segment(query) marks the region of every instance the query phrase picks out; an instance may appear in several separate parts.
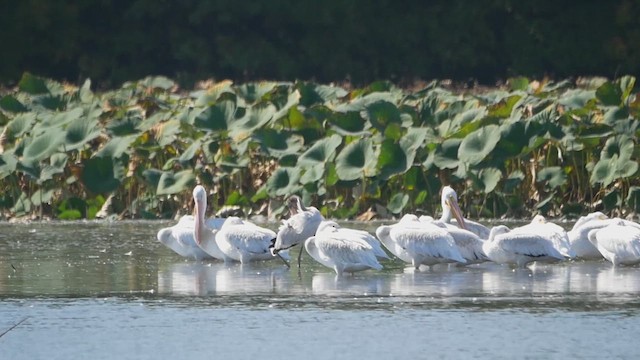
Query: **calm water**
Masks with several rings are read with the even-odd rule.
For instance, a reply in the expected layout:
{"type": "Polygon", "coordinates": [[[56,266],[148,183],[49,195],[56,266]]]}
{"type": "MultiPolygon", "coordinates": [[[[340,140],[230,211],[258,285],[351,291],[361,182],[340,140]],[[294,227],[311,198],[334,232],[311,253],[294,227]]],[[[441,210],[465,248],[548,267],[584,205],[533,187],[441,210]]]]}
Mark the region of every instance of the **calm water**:
{"type": "MultiPolygon", "coordinates": [[[[607,262],[574,262],[516,270],[491,264],[461,268],[441,268],[415,272],[398,261],[385,262],[385,270],[336,278],[335,274],[304,256],[303,271],[289,270],[277,261],[245,265],[183,260],[155,240],[155,233],[168,222],[88,223],[22,224],[0,223],[0,335],[0,359],[183,359],[270,359],[303,358],[307,359],[504,358],[636,358],[640,321],[640,267],[613,267],[607,262]]],[[[367,225],[351,224],[362,229],[367,225]]],[[[372,232],[376,225],[367,226],[372,232]]]]}

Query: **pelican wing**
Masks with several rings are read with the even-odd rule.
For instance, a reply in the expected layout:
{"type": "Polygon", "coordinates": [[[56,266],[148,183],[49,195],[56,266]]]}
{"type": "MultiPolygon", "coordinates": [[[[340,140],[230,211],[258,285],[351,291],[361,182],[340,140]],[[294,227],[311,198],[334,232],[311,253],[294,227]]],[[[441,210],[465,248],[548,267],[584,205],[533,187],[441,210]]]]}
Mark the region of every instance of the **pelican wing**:
{"type": "Polygon", "coordinates": [[[337,230],[343,237],[348,238],[357,239],[365,242],[372,247],[374,253],[376,257],[380,258],[389,259],[389,257],[383,249],[380,241],[366,231],[353,229],[341,228],[337,230]]]}
{"type": "Polygon", "coordinates": [[[216,236],[216,239],[221,248],[228,246],[237,251],[253,254],[261,254],[268,253],[271,242],[276,236],[276,233],[271,230],[246,222],[239,224],[224,224],[219,232],[216,236]]]}
{"type": "Polygon", "coordinates": [[[461,256],[459,251],[455,246],[453,238],[443,229],[436,226],[417,226],[415,227],[393,227],[390,232],[390,237],[401,247],[411,254],[452,260],[464,263],[466,260],[461,256]]]}
{"type": "Polygon", "coordinates": [[[329,263],[338,263],[346,266],[363,265],[376,269],[381,269],[382,267],[377,260],[371,246],[365,241],[358,239],[346,239],[341,237],[339,233],[323,233],[315,236],[315,245],[318,249],[318,253],[324,262],[329,263]]]}
{"type": "Polygon", "coordinates": [[[601,252],[606,251],[628,261],[631,260],[636,259],[640,260],[640,228],[632,226],[618,225],[611,225],[598,230],[595,236],[597,240],[597,247],[601,252]]]}
{"type": "Polygon", "coordinates": [[[505,251],[516,254],[535,258],[540,257],[552,257],[561,260],[565,258],[553,245],[551,241],[540,235],[524,233],[516,233],[512,232],[505,234],[496,236],[494,240],[497,246],[501,247],[505,251]]]}

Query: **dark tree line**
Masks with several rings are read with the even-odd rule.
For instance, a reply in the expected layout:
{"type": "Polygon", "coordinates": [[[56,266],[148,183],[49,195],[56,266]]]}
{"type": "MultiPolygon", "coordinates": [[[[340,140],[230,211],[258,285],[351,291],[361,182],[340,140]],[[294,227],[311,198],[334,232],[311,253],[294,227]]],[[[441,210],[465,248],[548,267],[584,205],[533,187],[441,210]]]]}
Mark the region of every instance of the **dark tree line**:
{"type": "Polygon", "coordinates": [[[540,1],[496,0],[476,1],[454,0],[378,0],[300,0],[296,1],[276,0],[205,1],[201,0],[24,0],[18,1],[0,0],[0,83],[12,84],[26,71],[49,77],[76,82],[88,77],[103,87],[118,86],[121,82],[160,73],[186,84],[209,77],[242,81],[264,79],[334,81],[350,80],[359,84],[381,79],[396,81],[439,78],[474,79],[489,83],[513,75],[565,77],[583,75],[639,74],[640,67],[640,2],[635,0],[593,1],[544,0],[540,1]]]}

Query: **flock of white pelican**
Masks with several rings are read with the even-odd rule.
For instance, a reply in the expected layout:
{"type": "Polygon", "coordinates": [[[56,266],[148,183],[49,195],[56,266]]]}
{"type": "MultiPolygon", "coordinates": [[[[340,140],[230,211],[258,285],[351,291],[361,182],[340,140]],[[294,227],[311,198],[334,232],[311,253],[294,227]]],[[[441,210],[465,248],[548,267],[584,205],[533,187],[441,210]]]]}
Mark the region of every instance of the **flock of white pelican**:
{"type": "MultiPolygon", "coordinates": [[[[290,217],[282,222],[277,233],[238,217],[218,218],[206,218],[207,192],[199,185],[192,190],[195,204],[194,216],[183,216],[175,226],[161,229],[156,236],[158,240],[181,256],[198,259],[212,258],[227,261],[246,262],[279,258],[289,266],[288,250],[297,245],[302,246],[313,259],[340,275],[370,269],[379,270],[383,268],[379,260],[390,258],[384,248],[396,257],[416,268],[441,264],[470,265],[489,261],[523,268],[533,262],[556,262],[574,259],[605,259],[616,265],[631,265],[640,263],[640,224],[619,218],[609,218],[601,212],[591,213],[578,219],[572,229],[568,231],[537,214],[529,224],[511,229],[503,224],[491,228],[464,218],[460,209],[456,192],[447,185],[442,190],[442,215],[438,220],[428,216],[405,215],[395,224],[378,226],[374,236],[366,231],[344,228],[334,221],[326,220],[317,208],[303,205],[300,197],[293,195],[287,201],[290,217]]],[[[301,250],[298,259],[298,268],[300,264],[301,250]]]]}

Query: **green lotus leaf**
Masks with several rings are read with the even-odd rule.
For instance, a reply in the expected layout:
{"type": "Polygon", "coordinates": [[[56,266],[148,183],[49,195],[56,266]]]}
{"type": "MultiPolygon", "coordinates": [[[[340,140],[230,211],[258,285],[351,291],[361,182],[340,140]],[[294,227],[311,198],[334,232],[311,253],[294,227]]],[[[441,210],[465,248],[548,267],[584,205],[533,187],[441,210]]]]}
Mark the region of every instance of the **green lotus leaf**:
{"type": "Polygon", "coordinates": [[[546,183],[550,189],[554,189],[562,186],[566,184],[568,179],[566,174],[562,168],[558,166],[551,166],[542,169],[537,173],[536,180],[538,182],[546,183]]]}
{"type": "Polygon", "coordinates": [[[190,93],[190,97],[195,98],[195,107],[202,107],[209,106],[214,104],[220,99],[222,95],[230,95],[234,98],[236,96],[232,86],[233,82],[229,80],[225,80],[215,84],[211,87],[205,90],[198,91],[190,93]]]}
{"type": "Polygon", "coordinates": [[[604,83],[597,89],[595,94],[597,99],[605,106],[618,106],[621,104],[622,98],[623,93],[621,88],[613,83],[609,81],[604,83]]]}
{"type": "Polygon", "coordinates": [[[585,107],[588,103],[596,98],[596,91],[592,90],[575,89],[566,91],[562,96],[557,99],[558,104],[562,105],[570,109],[580,109],[585,107]]]}
{"type": "Polygon", "coordinates": [[[274,90],[279,83],[273,82],[260,82],[258,83],[246,83],[235,87],[235,93],[239,96],[243,98],[247,103],[253,103],[260,100],[267,94],[274,90]]]}
{"type": "Polygon", "coordinates": [[[30,200],[33,206],[40,206],[44,204],[50,204],[53,197],[54,191],[54,189],[46,189],[43,188],[39,189],[31,195],[30,200]]]}
{"type": "Polygon", "coordinates": [[[31,130],[36,121],[36,115],[33,111],[29,113],[23,113],[15,116],[6,126],[6,133],[8,136],[8,140],[12,140],[23,135],[31,130]]]}
{"type": "Polygon", "coordinates": [[[479,171],[478,176],[477,176],[482,185],[483,192],[486,194],[492,193],[498,184],[502,177],[502,172],[498,169],[493,167],[489,167],[483,169],[479,171]]]}
{"type": "Polygon", "coordinates": [[[67,126],[64,141],[64,146],[66,151],[75,150],[81,148],[90,141],[99,136],[101,132],[97,120],[86,118],[79,118],[74,120],[67,126]]]}
{"type": "Polygon", "coordinates": [[[404,208],[405,208],[409,201],[409,195],[402,193],[395,193],[390,199],[388,205],[387,203],[387,208],[390,212],[394,214],[398,214],[401,213],[404,208]]]}
{"type": "Polygon", "coordinates": [[[592,170],[590,180],[592,184],[600,183],[605,187],[606,187],[619,178],[624,178],[629,177],[636,173],[638,169],[638,162],[626,159],[620,159],[616,153],[610,158],[601,158],[595,165],[592,170]]]}
{"type": "Polygon", "coordinates": [[[278,196],[287,196],[298,192],[300,188],[299,181],[301,174],[300,168],[286,168],[282,167],[277,169],[266,182],[266,185],[269,195],[273,197],[278,196]]]}
{"type": "Polygon", "coordinates": [[[487,109],[484,107],[480,107],[476,108],[467,109],[460,113],[456,114],[452,121],[452,129],[455,129],[456,132],[463,126],[466,124],[477,121],[481,119],[487,115],[487,109]]]}
{"type": "Polygon", "coordinates": [[[32,95],[47,94],[49,93],[49,89],[46,82],[43,78],[38,77],[26,72],[22,76],[18,84],[19,90],[32,95]]]}
{"type": "Polygon", "coordinates": [[[306,107],[309,107],[316,104],[323,104],[347,96],[348,92],[341,87],[323,85],[307,82],[298,82],[295,86],[301,95],[300,104],[306,107]]]}
{"type": "Polygon", "coordinates": [[[521,102],[523,95],[512,95],[502,99],[498,102],[488,107],[488,115],[500,118],[510,118],[513,114],[514,108],[518,108],[516,105],[521,102]]]}
{"type": "Polygon", "coordinates": [[[298,153],[304,143],[304,139],[299,135],[290,133],[269,128],[258,129],[254,134],[254,139],[258,141],[265,152],[277,158],[280,158],[287,155],[298,153]]]}
{"type": "Polygon", "coordinates": [[[508,194],[513,193],[522,182],[525,178],[524,173],[520,170],[515,170],[504,180],[503,185],[502,192],[508,194]]]}
{"type": "Polygon", "coordinates": [[[408,162],[406,153],[400,146],[399,144],[390,139],[385,139],[380,146],[380,154],[378,158],[377,166],[380,171],[380,176],[384,181],[394,175],[406,172],[412,164],[408,162]]]}
{"type": "Polygon", "coordinates": [[[125,174],[125,168],[113,158],[105,156],[106,157],[93,157],[84,161],[83,163],[84,167],[80,179],[86,189],[91,192],[97,194],[101,194],[110,193],[118,189],[125,174]]]}
{"type": "Polygon", "coordinates": [[[59,128],[53,128],[48,131],[36,137],[24,147],[23,156],[24,158],[37,161],[47,158],[52,154],[57,151],[63,141],[65,135],[64,131],[59,128]]]}
{"type": "Polygon", "coordinates": [[[55,175],[64,173],[65,168],[68,158],[67,154],[63,153],[56,153],[51,156],[49,160],[49,164],[42,166],[40,173],[39,182],[41,183],[50,179],[55,175]]]}
{"type": "Polygon", "coordinates": [[[336,149],[342,142],[342,136],[333,133],[332,135],[317,141],[306,151],[300,156],[298,163],[304,167],[311,167],[331,161],[335,155],[336,149]]]}
{"type": "Polygon", "coordinates": [[[524,91],[528,90],[529,82],[528,78],[524,77],[515,77],[517,78],[512,78],[508,79],[508,84],[512,91],[514,91],[519,90],[524,91]]]}
{"type": "Polygon", "coordinates": [[[4,95],[0,100],[0,108],[4,110],[9,112],[16,113],[25,112],[30,110],[12,95],[4,95]]]}
{"type": "Polygon", "coordinates": [[[147,88],[169,90],[175,86],[176,86],[176,83],[170,79],[164,76],[151,76],[146,78],[139,82],[139,84],[147,88]]]}
{"type": "Polygon", "coordinates": [[[11,209],[12,212],[19,216],[19,215],[23,215],[28,214],[31,212],[32,208],[32,204],[30,200],[30,197],[24,192],[22,192],[19,198],[15,201],[14,205],[11,209]]]}
{"type": "Polygon", "coordinates": [[[625,201],[628,206],[636,213],[640,213],[640,186],[630,186],[629,189],[628,194],[625,201]]]}
{"type": "Polygon", "coordinates": [[[148,169],[144,170],[142,174],[151,189],[157,189],[159,182],[161,177],[164,172],[162,170],[151,168],[153,169],[148,169]]]}
{"type": "Polygon", "coordinates": [[[634,152],[635,146],[634,141],[626,135],[621,135],[608,138],[602,150],[600,155],[601,159],[609,159],[616,155],[621,159],[630,159],[634,152]]]}
{"type": "Polygon", "coordinates": [[[170,120],[163,123],[156,128],[155,137],[157,142],[160,147],[164,147],[174,142],[177,136],[181,129],[180,126],[180,122],[177,120],[170,120]]]}
{"type": "MultiPolygon", "coordinates": [[[[430,153],[431,162],[439,169],[452,169],[458,167],[459,163],[458,157],[458,153],[462,140],[463,139],[454,138],[448,139],[437,145],[436,149],[430,153]]],[[[426,162],[430,162],[428,158],[426,162]]]]}
{"type": "Polygon", "coordinates": [[[628,75],[621,77],[619,80],[619,85],[622,92],[622,96],[621,97],[623,102],[626,103],[633,90],[635,86],[636,78],[633,76],[628,75]]]}
{"type": "Polygon", "coordinates": [[[250,137],[255,130],[264,126],[272,120],[276,111],[276,107],[270,103],[260,103],[246,109],[245,115],[241,118],[229,124],[230,136],[237,142],[241,141],[250,137]]]}
{"type": "Polygon", "coordinates": [[[158,186],[156,191],[157,195],[167,195],[174,194],[186,191],[190,189],[194,186],[195,182],[195,176],[192,170],[184,170],[176,173],[168,172],[164,172],[160,177],[158,182],[158,186]]]}
{"type": "Polygon", "coordinates": [[[138,135],[126,135],[128,136],[117,137],[113,138],[102,147],[95,155],[96,157],[119,158],[125,153],[131,152],[130,145],[137,139],[138,135]]]}
{"type": "Polygon", "coordinates": [[[339,112],[335,113],[327,119],[327,120],[338,133],[342,135],[353,135],[358,136],[362,135],[367,132],[368,126],[367,121],[360,116],[360,112],[352,112],[343,113],[339,112]]]}
{"type": "Polygon", "coordinates": [[[402,125],[401,116],[401,113],[396,105],[388,101],[380,100],[367,105],[366,109],[362,113],[364,118],[368,120],[372,126],[381,132],[384,132],[387,127],[392,124],[402,125]]]}
{"type": "Polygon", "coordinates": [[[138,125],[142,122],[143,116],[137,111],[129,111],[124,118],[111,121],[106,127],[107,130],[111,136],[123,136],[135,134],[139,134],[140,130],[138,129],[138,125]]]}
{"type": "Polygon", "coordinates": [[[355,97],[355,98],[348,102],[339,104],[340,105],[335,106],[334,111],[342,113],[353,112],[357,112],[359,113],[367,108],[371,104],[382,101],[388,102],[393,104],[397,104],[401,100],[402,94],[401,92],[373,92],[362,96],[355,97]]]}
{"type": "Polygon", "coordinates": [[[230,124],[235,121],[236,107],[235,102],[226,100],[228,101],[221,101],[212,106],[208,107],[194,118],[194,126],[201,129],[212,131],[223,131],[228,129],[230,124]]]}
{"type": "Polygon", "coordinates": [[[0,154],[0,180],[11,174],[15,172],[18,162],[18,160],[15,155],[9,152],[4,152],[6,153],[0,154]]]}
{"type": "Polygon", "coordinates": [[[458,157],[461,161],[471,165],[479,164],[482,160],[486,158],[488,154],[492,152],[500,139],[500,130],[498,125],[488,125],[473,132],[465,137],[462,141],[458,150],[458,157]]]}
{"type": "Polygon", "coordinates": [[[273,120],[277,120],[287,115],[289,111],[300,103],[301,94],[296,90],[288,94],[286,103],[282,106],[278,106],[277,112],[273,116],[273,120]]]}
{"type": "Polygon", "coordinates": [[[359,179],[366,176],[372,176],[376,175],[375,168],[377,160],[376,158],[371,139],[364,139],[360,138],[345,146],[337,156],[335,161],[337,174],[340,179],[346,181],[359,179]]]}
{"type": "Polygon", "coordinates": [[[300,183],[303,184],[315,183],[323,178],[325,173],[325,168],[323,163],[319,163],[315,165],[305,168],[305,172],[300,179],[300,183]]]}
{"type": "Polygon", "coordinates": [[[184,163],[190,161],[196,155],[197,151],[201,148],[202,144],[201,140],[199,139],[193,141],[191,145],[182,153],[178,159],[179,161],[184,163]]]}

